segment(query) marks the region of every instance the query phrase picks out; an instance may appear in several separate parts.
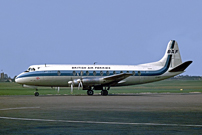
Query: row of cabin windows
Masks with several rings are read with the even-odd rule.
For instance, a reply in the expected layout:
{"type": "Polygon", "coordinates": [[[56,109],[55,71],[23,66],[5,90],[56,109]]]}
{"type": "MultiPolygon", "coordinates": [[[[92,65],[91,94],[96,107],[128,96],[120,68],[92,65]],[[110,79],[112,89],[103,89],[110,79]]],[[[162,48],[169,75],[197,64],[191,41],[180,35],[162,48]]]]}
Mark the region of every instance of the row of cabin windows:
{"type": "MultiPolygon", "coordinates": [[[[80,71],[80,74],[75,71],[73,71],[73,76],[74,76],[78,75],[79,77],[79,75],[82,76],[84,75],[84,73],[83,71],[80,71]]],[[[89,76],[90,72],[89,74],[89,71],[84,72],[86,73],[85,75],[88,76],[89,76]]],[[[100,76],[103,76],[104,72],[102,71],[100,71],[100,76]]],[[[96,76],[97,74],[97,72],[95,71],[93,71],[93,75],[96,76]]],[[[136,72],[134,70],[133,72],[132,70],[132,74],[134,77],[136,72]]],[[[106,71],[106,75],[110,75],[110,72],[108,71],[106,71]]],[[[114,71],[113,70],[113,74],[118,74],[118,72],[114,71]]],[[[141,74],[141,73],[139,70],[138,73],[139,77],[141,74]]],[[[120,73],[123,73],[123,71],[120,71],[120,73]]],[[[129,73],[129,71],[128,71],[125,73],[129,73]]]]}

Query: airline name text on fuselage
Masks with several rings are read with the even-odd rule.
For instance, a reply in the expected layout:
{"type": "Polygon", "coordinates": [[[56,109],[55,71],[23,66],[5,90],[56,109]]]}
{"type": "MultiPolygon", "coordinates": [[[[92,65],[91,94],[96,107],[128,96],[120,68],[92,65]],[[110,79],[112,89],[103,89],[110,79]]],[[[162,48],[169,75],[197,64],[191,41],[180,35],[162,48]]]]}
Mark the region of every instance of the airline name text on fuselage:
{"type": "Polygon", "coordinates": [[[72,69],[85,69],[83,70],[88,69],[111,69],[111,67],[97,67],[99,66],[93,67],[89,67],[80,66],[76,67],[72,67],[72,69]]]}

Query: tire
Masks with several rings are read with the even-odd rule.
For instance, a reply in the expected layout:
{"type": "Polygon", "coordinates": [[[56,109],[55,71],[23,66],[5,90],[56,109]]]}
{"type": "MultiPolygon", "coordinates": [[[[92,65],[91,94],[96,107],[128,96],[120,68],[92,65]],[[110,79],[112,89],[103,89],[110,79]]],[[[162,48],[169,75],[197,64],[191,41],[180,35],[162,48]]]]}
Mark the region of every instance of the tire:
{"type": "Polygon", "coordinates": [[[108,91],[106,90],[102,90],[101,93],[102,96],[107,96],[108,95],[108,91]]]}
{"type": "Polygon", "coordinates": [[[89,95],[93,95],[94,93],[94,91],[92,90],[88,90],[87,93],[89,95]]]}
{"type": "Polygon", "coordinates": [[[37,92],[35,92],[35,96],[39,96],[39,93],[37,92]]]}

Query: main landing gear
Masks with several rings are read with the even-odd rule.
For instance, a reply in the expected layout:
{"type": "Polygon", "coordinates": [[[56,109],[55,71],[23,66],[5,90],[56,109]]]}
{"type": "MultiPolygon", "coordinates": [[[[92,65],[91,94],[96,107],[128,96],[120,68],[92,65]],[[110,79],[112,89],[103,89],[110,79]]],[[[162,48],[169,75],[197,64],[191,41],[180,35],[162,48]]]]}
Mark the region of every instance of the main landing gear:
{"type": "Polygon", "coordinates": [[[106,87],[103,87],[101,93],[102,96],[107,96],[108,95],[108,91],[110,88],[110,86],[106,87]]]}
{"type": "Polygon", "coordinates": [[[108,94],[108,90],[111,88],[109,87],[94,87],[92,90],[91,88],[87,91],[87,95],[92,96],[94,93],[93,89],[94,90],[102,90],[101,93],[102,96],[107,96],[108,94]]]}
{"type": "Polygon", "coordinates": [[[101,93],[102,96],[107,96],[108,95],[108,91],[106,90],[102,90],[101,93]]]}
{"type": "Polygon", "coordinates": [[[39,92],[37,92],[38,90],[37,88],[36,91],[34,94],[35,96],[39,96],[39,92]]]}

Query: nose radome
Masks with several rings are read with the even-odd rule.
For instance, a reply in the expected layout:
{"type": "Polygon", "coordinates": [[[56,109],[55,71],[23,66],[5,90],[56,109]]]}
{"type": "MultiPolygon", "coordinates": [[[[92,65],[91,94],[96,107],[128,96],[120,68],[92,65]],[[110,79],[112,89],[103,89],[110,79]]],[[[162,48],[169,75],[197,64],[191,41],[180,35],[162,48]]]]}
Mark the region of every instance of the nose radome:
{"type": "Polygon", "coordinates": [[[19,78],[17,76],[15,79],[16,84],[17,83],[19,83],[19,78]]]}

